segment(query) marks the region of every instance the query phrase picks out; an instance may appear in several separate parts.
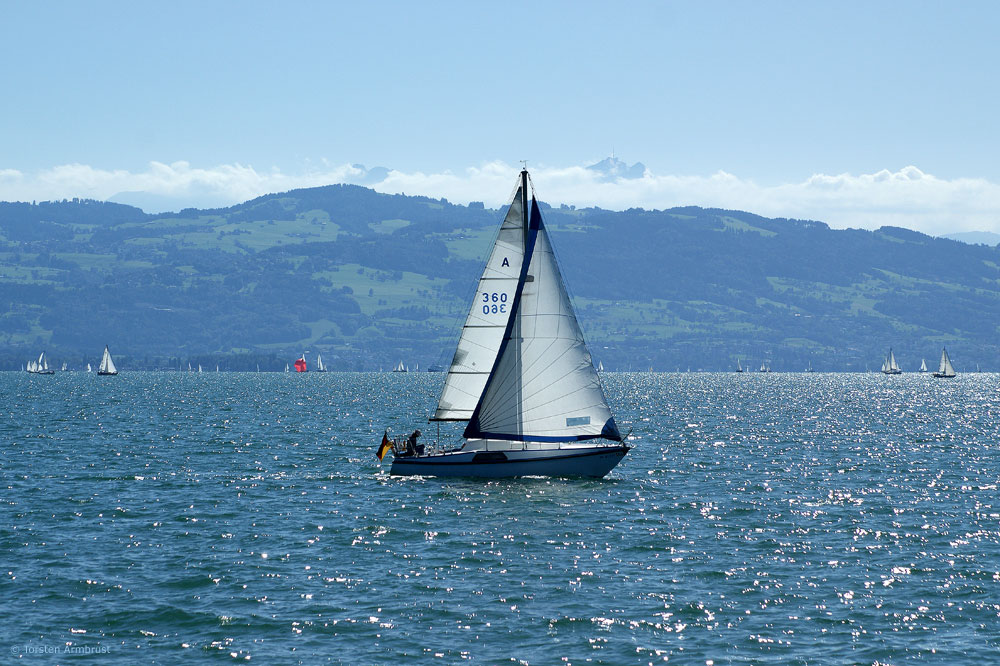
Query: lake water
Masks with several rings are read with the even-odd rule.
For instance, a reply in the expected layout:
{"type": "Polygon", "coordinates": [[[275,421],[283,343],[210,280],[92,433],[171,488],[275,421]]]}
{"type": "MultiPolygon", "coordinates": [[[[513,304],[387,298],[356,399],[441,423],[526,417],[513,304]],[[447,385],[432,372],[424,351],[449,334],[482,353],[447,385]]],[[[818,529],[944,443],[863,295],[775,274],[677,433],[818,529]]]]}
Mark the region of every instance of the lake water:
{"type": "Polygon", "coordinates": [[[384,428],[437,434],[426,422],[444,376],[436,374],[234,374],[126,373],[109,379],[76,372],[44,377],[0,372],[0,662],[122,664],[195,662],[330,663],[815,664],[998,663],[1000,652],[1000,375],[971,373],[948,381],[918,375],[778,374],[608,374],[603,378],[620,425],[634,428],[634,449],[605,480],[448,480],[389,477],[373,455],[384,428]]]}

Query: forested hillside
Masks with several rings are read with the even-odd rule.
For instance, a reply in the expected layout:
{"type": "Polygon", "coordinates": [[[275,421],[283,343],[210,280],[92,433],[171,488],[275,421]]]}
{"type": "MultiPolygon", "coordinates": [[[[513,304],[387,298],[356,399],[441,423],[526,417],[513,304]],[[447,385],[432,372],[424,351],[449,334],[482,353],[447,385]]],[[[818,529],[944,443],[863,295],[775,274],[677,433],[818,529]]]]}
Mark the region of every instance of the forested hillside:
{"type": "MultiPolygon", "coordinates": [[[[0,204],[0,367],[13,369],[44,349],[55,362],[82,366],[109,343],[124,368],[185,367],[189,360],[235,369],[278,369],[303,351],[321,352],[332,369],[386,369],[400,360],[412,366],[446,365],[501,211],[421,197],[380,194],[360,186],[334,185],[265,196],[230,208],[151,215],[126,205],[89,201],[0,204]]],[[[1000,369],[1000,249],[934,238],[904,229],[832,230],[820,222],[768,219],[747,213],[690,207],[663,211],[542,208],[594,356],[609,369],[727,369],[766,362],[775,370],[858,370],[877,368],[890,345],[905,369],[915,369],[921,358],[936,359],[946,344],[958,369],[1000,369]]]]}

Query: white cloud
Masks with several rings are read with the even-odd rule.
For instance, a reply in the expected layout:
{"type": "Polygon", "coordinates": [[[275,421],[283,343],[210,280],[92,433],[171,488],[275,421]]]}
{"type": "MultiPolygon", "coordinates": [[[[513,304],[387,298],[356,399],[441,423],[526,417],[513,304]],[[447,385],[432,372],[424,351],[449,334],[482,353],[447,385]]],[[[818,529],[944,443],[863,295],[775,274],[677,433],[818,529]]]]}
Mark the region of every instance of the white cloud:
{"type": "MultiPolygon", "coordinates": [[[[723,171],[707,176],[659,175],[647,171],[643,178],[606,181],[597,173],[582,166],[565,167],[541,165],[530,169],[540,198],[555,205],[562,203],[619,210],[632,207],[653,208],[692,205],[743,210],[766,216],[821,220],[835,227],[876,228],[887,224],[935,234],[975,230],[1000,232],[1000,185],[983,179],[941,179],[912,166],[869,174],[814,175],[801,182],[765,186],[723,171]]],[[[231,205],[268,193],[341,182],[363,182],[366,172],[352,165],[330,165],[325,162],[299,173],[286,173],[276,168],[260,171],[249,165],[231,164],[198,169],[185,162],[166,164],[152,161],[144,171],[106,170],[80,164],[63,165],[33,173],[0,168],[0,200],[39,200],[68,198],[121,199],[151,197],[154,210],[177,209],[189,206],[231,205]]],[[[373,188],[382,192],[444,197],[453,202],[485,201],[490,206],[502,205],[512,190],[518,166],[496,161],[454,172],[430,173],[393,171],[373,188]]]]}

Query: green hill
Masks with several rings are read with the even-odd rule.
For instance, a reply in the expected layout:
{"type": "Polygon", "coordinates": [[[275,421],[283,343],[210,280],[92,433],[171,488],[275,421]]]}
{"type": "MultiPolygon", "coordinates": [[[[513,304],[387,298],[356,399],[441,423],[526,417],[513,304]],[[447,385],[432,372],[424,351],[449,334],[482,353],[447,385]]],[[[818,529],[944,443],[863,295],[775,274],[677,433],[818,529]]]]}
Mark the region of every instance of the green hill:
{"type": "MultiPolygon", "coordinates": [[[[380,194],[359,186],[335,185],[264,196],[233,207],[153,216],[126,205],[82,200],[0,204],[0,367],[15,368],[44,348],[52,359],[78,365],[96,358],[107,343],[125,368],[178,366],[190,359],[231,368],[278,368],[304,350],[321,351],[332,369],[375,369],[399,362],[446,365],[501,211],[422,197],[380,194]]],[[[904,369],[915,369],[921,358],[935,359],[946,344],[958,369],[1000,369],[1000,249],[931,237],[903,229],[833,230],[818,222],[763,218],[749,213],[690,207],[663,211],[542,208],[594,355],[607,369],[727,369],[769,361],[773,370],[860,370],[877,367],[890,344],[904,369]]]]}

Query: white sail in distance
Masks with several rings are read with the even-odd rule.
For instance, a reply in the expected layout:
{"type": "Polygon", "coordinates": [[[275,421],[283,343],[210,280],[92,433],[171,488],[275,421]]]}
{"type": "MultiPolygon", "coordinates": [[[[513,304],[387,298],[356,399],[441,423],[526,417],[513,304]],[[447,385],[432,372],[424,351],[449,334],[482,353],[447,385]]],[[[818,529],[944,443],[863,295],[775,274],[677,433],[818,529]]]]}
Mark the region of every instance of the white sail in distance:
{"type": "Polygon", "coordinates": [[[476,294],[467,317],[432,421],[462,421],[470,418],[480,398],[496,359],[508,323],[521,270],[524,251],[524,208],[526,195],[522,186],[518,186],[498,233],[492,250],[479,281],[476,294]]]}
{"type": "Polygon", "coordinates": [[[116,374],[117,370],[110,354],[108,346],[106,346],[99,367],[98,372],[102,374],[116,374]]]}
{"type": "Polygon", "coordinates": [[[943,349],[939,365],[938,374],[946,376],[952,376],[956,374],[946,350],[947,349],[943,349]]]}
{"type": "Polygon", "coordinates": [[[514,296],[513,311],[505,329],[499,355],[466,430],[465,437],[531,441],[570,441],[600,437],[620,441],[621,437],[613,418],[573,309],[536,202],[532,197],[525,255],[526,266],[522,269],[514,296]]]}

